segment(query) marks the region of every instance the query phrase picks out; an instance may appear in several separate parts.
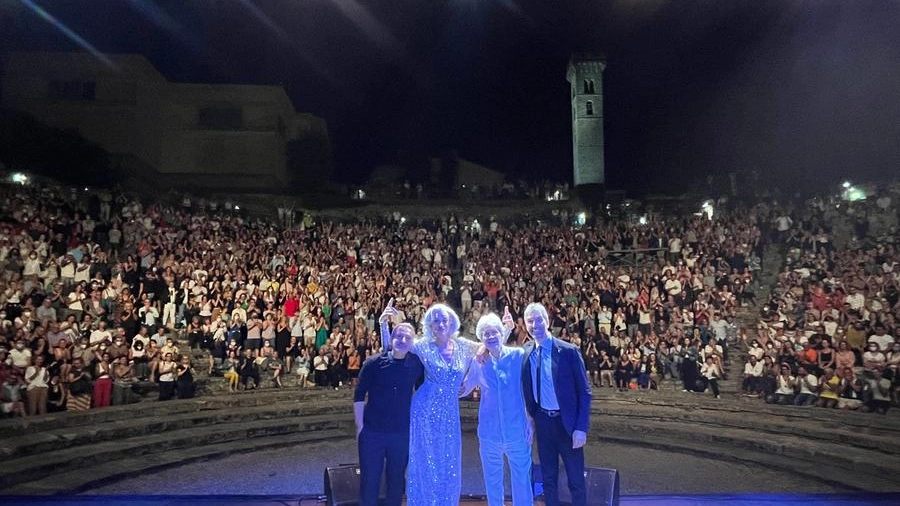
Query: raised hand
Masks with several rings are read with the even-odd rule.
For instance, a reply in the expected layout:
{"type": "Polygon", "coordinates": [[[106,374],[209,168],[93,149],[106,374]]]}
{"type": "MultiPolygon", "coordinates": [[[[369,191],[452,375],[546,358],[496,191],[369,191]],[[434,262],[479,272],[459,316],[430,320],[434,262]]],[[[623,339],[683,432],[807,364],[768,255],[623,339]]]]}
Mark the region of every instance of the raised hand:
{"type": "Polygon", "coordinates": [[[383,324],[389,322],[393,316],[397,314],[397,310],[394,307],[394,298],[392,297],[388,302],[385,308],[379,318],[379,322],[383,324]]]}
{"type": "Polygon", "coordinates": [[[515,322],[509,310],[508,306],[504,306],[504,314],[502,318],[502,322],[505,327],[512,330],[515,326],[515,322]]]}

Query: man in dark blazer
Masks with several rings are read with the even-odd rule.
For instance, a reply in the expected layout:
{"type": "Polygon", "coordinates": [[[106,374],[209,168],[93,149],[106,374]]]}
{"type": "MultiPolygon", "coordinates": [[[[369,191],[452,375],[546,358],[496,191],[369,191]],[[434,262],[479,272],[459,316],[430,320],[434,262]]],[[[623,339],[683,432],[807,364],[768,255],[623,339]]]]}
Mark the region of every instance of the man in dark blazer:
{"type": "Polygon", "coordinates": [[[535,430],[542,473],[545,504],[551,506],[559,506],[558,487],[559,458],[565,466],[573,506],[584,506],[586,502],[586,488],[584,476],[584,458],[583,447],[586,443],[592,394],[581,353],[577,347],[553,337],[548,330],[549,320],[546,309],[541,303],[531,303],[524,310],[524,318],[527,331],[535,339],[526,343],[522,377],[526,406],[535,423],[535,430]]]}

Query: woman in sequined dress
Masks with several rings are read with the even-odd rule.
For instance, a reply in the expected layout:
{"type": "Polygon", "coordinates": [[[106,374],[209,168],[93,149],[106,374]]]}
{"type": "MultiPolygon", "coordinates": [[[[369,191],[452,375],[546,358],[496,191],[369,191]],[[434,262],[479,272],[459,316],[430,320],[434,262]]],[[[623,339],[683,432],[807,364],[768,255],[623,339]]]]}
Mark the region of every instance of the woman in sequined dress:
{"type": "Polygon", "coordinates": [[[461,434],[458,397],[463,380],[479,347],[479,343],[458,337],[460,323],[457,314],[445,304],[434,304],[426,311],[423,321],[423,337],[415,342],[411,351],[418,355],[425,368],[425,381],[413,395],[410,416],[409,464],[407,470],[407,506],[449,506],[458,504],[461,488],[461,434]]]}

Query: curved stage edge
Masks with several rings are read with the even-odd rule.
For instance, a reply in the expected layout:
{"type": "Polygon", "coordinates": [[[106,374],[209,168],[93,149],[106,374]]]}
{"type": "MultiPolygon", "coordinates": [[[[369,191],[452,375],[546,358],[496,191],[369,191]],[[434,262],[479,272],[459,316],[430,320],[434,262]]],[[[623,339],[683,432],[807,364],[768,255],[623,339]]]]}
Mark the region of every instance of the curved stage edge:
{"type": "MultiPolygon", "coordinates": [[[[150,506],[189,505],[211,506],[216,505],[247,506],[322,506],[326,504],[324,496],[256,495],[97,495],[88,496],[54,495],[50,496],[12,496],[0,497],[0,506],[68,506],[127,505],[150,506]]],[[[900,504],[900,493],[855,493],[851,494],[723,494],[671,495],[643,495],[621,496],[619,504],[630,506],[710,506],[718,505],[741,506],[814,506],[892,506],[900,504]]],[[[482,496],[462,496],[459,503],[469,506],[488,505],[482,496]]],[[[538,498],[534,505],[544,505],[538,498]]]]}

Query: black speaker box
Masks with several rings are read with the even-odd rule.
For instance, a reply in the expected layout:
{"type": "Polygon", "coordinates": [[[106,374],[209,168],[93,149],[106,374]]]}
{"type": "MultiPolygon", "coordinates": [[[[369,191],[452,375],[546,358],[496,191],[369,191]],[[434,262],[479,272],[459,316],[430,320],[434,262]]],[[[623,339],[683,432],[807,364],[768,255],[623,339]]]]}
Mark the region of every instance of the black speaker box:
{"type": "MultiPolygon", "coordinates": [[[[327,506],[358,506],[359,502],[360,482],[360,468],[358,464],[343,464],[338,466],[326,468],[324,474],[324,491],[327,506]]],[[[382,475],[379,496],[379,500],[385,499],[386,486],[384,474],[382,475]]]]}
{"type": "MultiPolygon", "coordinates": [[[[619,475],[617,470],[611,469],[586,467],[584,472],[585,478],[587,506],[619,506],[619,475]]],[[[571,497],[568,486],[568,482],[564,467],[560,464],[558,480],[559,501],[564,504],[571,504],[571,497]]],[[[533,488],[535,497],[543,495],[543,480],[540,464],[535,464],[532,470],[533,488]]]]}

